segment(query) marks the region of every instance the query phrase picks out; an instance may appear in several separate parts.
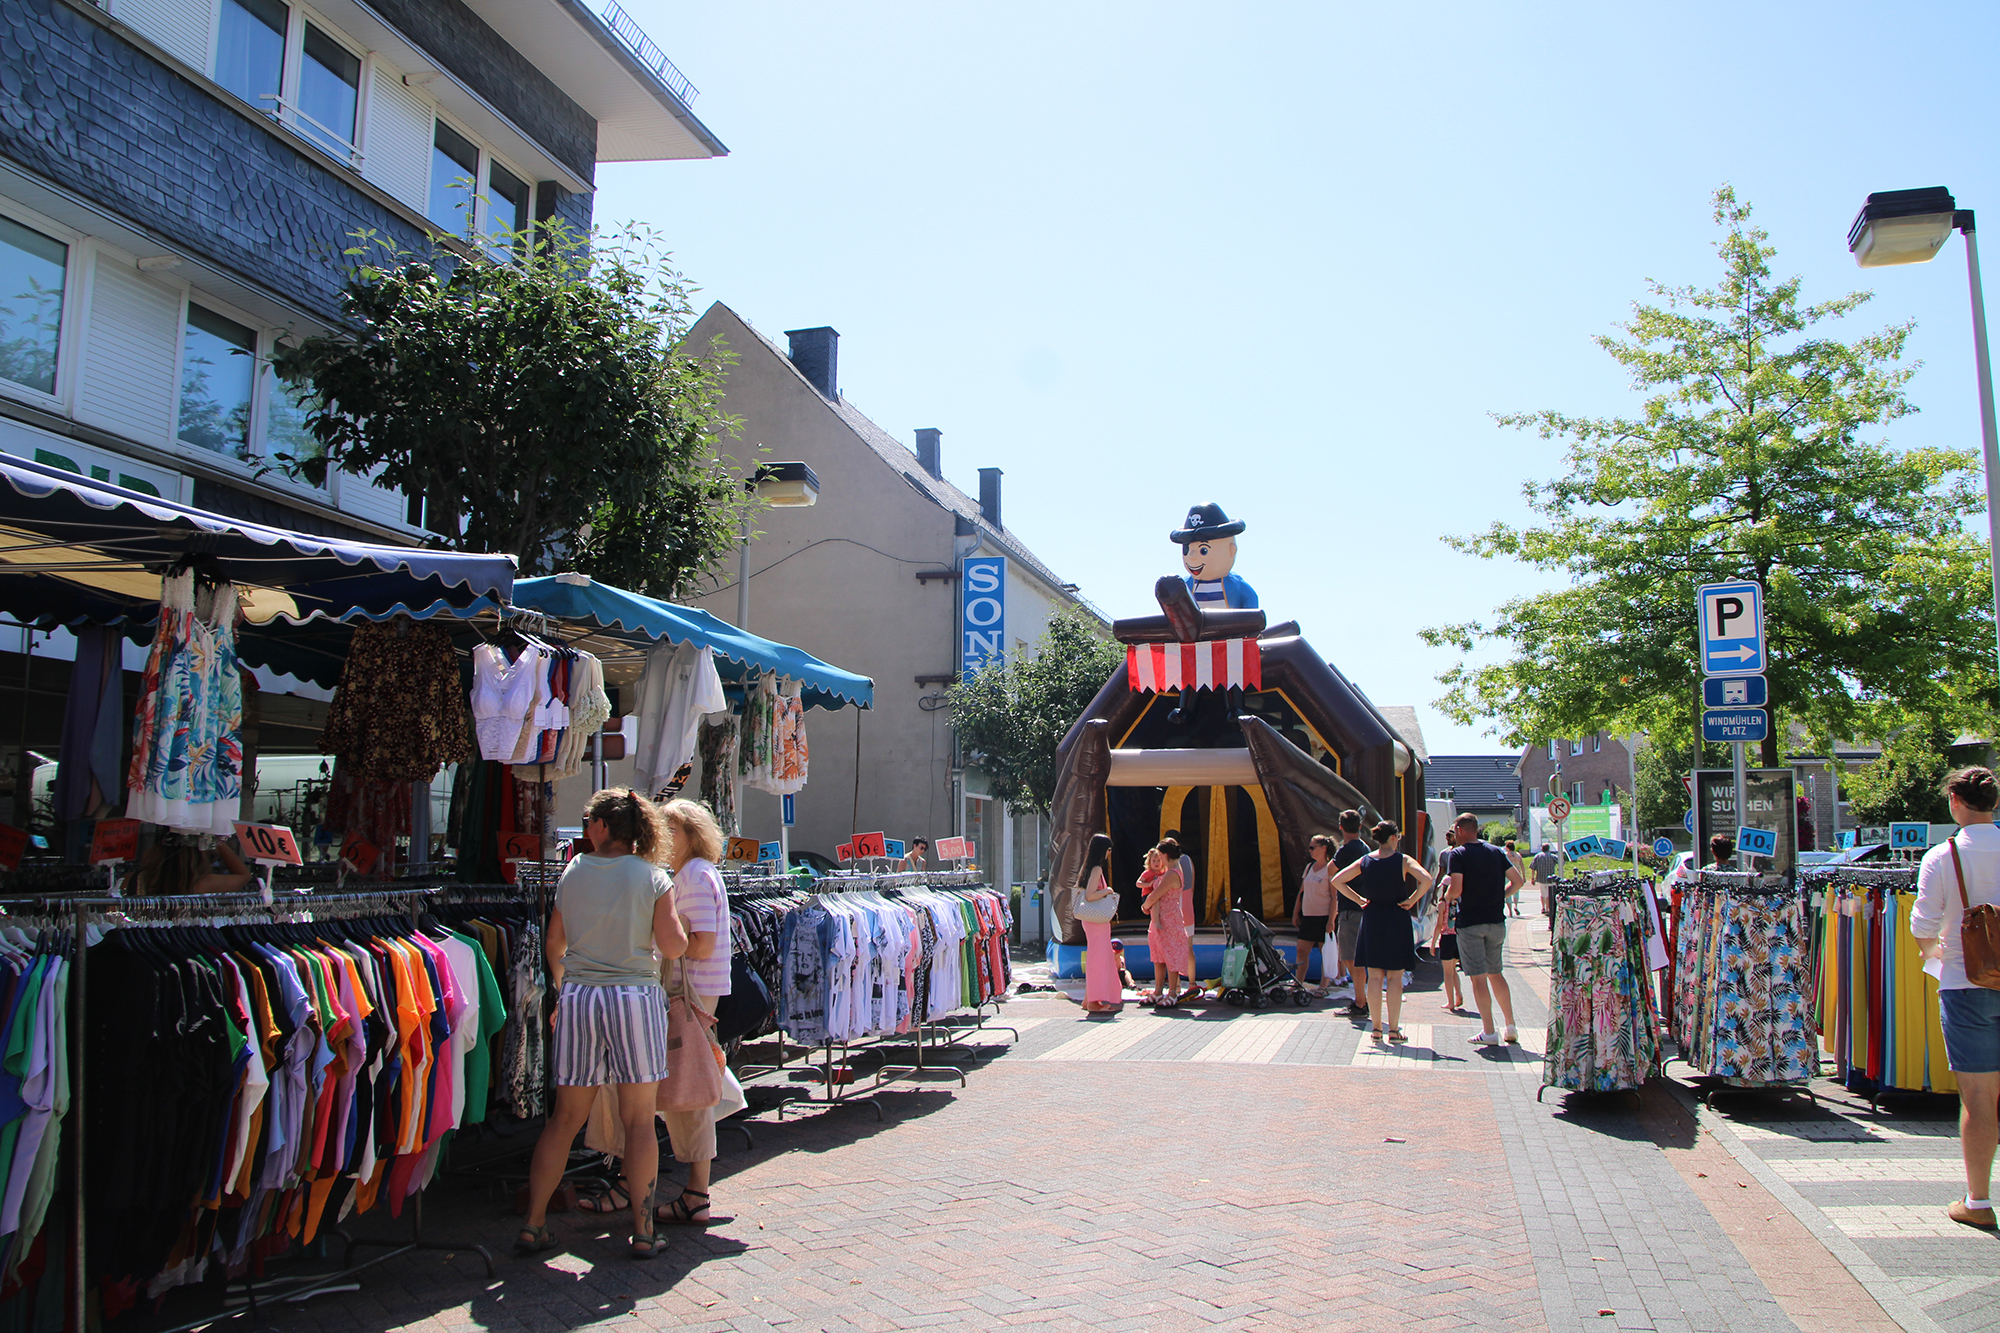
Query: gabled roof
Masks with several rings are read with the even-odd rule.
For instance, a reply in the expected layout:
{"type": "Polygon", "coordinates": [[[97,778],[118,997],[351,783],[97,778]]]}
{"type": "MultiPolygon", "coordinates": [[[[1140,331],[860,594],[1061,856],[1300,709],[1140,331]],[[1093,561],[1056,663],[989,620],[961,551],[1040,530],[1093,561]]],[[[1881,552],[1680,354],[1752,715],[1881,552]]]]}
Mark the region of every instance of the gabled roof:
{"type": "Polygon", "coordinates": [[[982,518],[979,503],[949,482],[928,474],[920,465],[914,452],[842,397],[828,401],[792,362],[789,353],[736,312],[718,301],[718,305],[762,342],[775,361],[796,377],[805,388],[821,398],[855,436],[901,476],[912,489],[975,527],[985,540],[1027,568],[1056,595],[1066,597],[1101,621],[1107,618],[1029,550],[1020,538],[1005,528],[991,525],[982,518]]]}
{"type": "Polygon", "coordinates": [[[1411,750],[1419,763],[1428,765],[1430,760],[1415,708],[1410,706],[1379,706],[1375,709],[1411,750]]]}
{"type": "Polygon", "coordinates": [[[1519,805],[1521,792],[1516,755],[1440,755],[1431,757],[1424,772],[1427,798],[1442,798],[1448,791],[1461,809],[1509,808],[1519,805]]]}

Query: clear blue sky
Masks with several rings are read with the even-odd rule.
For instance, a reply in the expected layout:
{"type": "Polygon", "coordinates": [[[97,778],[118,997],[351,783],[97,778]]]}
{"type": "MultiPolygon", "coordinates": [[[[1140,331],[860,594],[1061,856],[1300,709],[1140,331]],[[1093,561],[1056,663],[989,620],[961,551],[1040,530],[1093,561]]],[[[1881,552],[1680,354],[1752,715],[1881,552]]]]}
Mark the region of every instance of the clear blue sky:
{"type": "Polygon", "coordinates": [[[732,151],[716,161],[601,168],[598,221],[640,219],[663,231],[687,275],[764,331],[834,325],[846,398],[907,443],[914,427],[941,427],[947,476],[975,493],[978,466],[1005,468],[1007,524],[1111,616],[1147,612],[1153,579],[1178,567],[1167,534],[1191,503],[1212,500],[1249,523],[1237,571],[1380,704],[1417,704],[1433,753],[1496,752],[1498,743],[1432,708],[1451,655],[1420,643],[1419,626],[1486,617],[1499,602],[1542,585],[1534,571],[1460,557],[1438,539],[1525,517],[1521,481],[1556,475],[1560,447],[1495,427],[1488,412],[1544,407],[1608,414],[1638,401],[1593,338],[1625,316],[1647,280],[1707,284],[1717,273],[1708,195],[1726,181],[1751,203],[1810,300],[1872,286],[1862,325],[1915,318],[1916,416],[1895,425],[1897,442],[1978,445],[1963,249],[1957,241],[1932,265],[1862,273],[1845,253],[1845,230],[1867,191],[1945,184],[1989,221],[1988,273],[2000,293],[2000,183],[1992,142],[2000,11],[1991,5],[1705,4],[1634,6],[789,3],[708,6],[622,0],[701,92],[694,110],[732,151]]]}

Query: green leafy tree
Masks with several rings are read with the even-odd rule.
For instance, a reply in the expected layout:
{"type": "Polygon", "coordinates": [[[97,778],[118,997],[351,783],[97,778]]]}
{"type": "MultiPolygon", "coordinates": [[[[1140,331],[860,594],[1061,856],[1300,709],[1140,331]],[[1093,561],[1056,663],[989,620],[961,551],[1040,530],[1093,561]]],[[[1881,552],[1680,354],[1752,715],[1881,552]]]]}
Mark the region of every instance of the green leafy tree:
{"type": "Polygon", "coordinates": [[[1034,656],[988,666],[951,687],[946,696],[960,740],[969,752],[968,759],[987,775],[992,793],[1017,813],[1048,813],[1057,777],[1057,748],[1067,731],[1126,658],[1123,646],[1102,638],[1100,628],[1078,611],[1065,610],[1052,618],[1034,656]]]}
{"type": "Polygon", "coordinates": [[[1750,209],[1726,185],[1713,196],[1723,274],[1714,288],[1652,286],[1619,337],[1597,338],[1644,397],[1633,415],[1592,419],[1549,410],[1497,416],[1500,423],[1569,442],[1565,475],[1523,488],[1540,522],[1447,541],[1482,558],[1513,558],[1561,579],[1561,587],[1505,603],[1492,620],[1424,630],[1426,641],[1471,653],[1481,642],[1505,646],[1506,660],[1481,666],[1462,661],[1440,678],[1449,691],[1438,706],[1460,722],[1489,717],[1513,744],[1609,727],[1667,737],[1692,735],[1700,702],[1693,605],[1696,585],[1747,576],[1763,586],[1775,720],[1760,762],[1777,763],[1779,739],[1796,723],[1822,748],[1836,739],[1879,734],[1889,718],[1911,714],[1978,725],[1993,697],[1992,603],[1983,543],[1965,531],[1965,518],[1979,509],[1970,450],[1900,449],[1867,435],[1914,410],[1903,390],[1915,367],[1898,365],[1911,325],[1896,325],[1845,343],[1814,328],[1858,311],[1868,292],[1803,306],[1798,278],[1773,281],[1766,233],[1750,224],[1750,209]]]}
{"type": "Polygon", "coordinates": [[[350,327],[279,349],[272,359],[305,410],[303,426],[318,448],[277,454],[274,462],[321,484],[330,466],[426,497],[426,521],[450,547],[517,554],[527,575],[567,566],[637,590],[668,597],[689,589],[737,541],[748,498],[716,446],[738,426],[721,407],[721,378],[734,356],[719,344],[692,354],[678,347],[691,321],[690,288],[649,237],[587,246],[558,224],[548,224],[533,245],[473,251],[443,247],[423,256],[400,250],[371,233],[359,233],[341,302],[350,327]]]}
{"type": "Polygon", "coordinates": [[[1840,780],[1849,797],[1849,817],[1857,824],[1878,825],[1896,821],[1950,822],[1948,803],[1942,792],[1943,780],[1953,766],[1949,751],[1954,734],[1938,726],[1919,723],[1895,731],[1884,741],[1881,755],[1871,763],[1851,771],[1840,780]]]}

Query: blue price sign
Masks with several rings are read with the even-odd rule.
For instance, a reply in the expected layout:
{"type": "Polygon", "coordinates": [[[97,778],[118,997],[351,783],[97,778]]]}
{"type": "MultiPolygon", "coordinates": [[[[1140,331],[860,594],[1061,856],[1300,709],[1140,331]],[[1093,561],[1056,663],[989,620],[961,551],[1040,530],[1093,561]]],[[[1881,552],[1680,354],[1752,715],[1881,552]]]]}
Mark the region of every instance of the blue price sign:
{"type": "Polygon", "coordinates": [[[758,846],[758,861],[762,862],[769,861],[774,862],[781,859],[781,847],[779,842],[761,842],[758,846]]]}
{"type": "Polygon", "coordinates": [[[1671,856],[1674,852],[1675,848],[1671,838],[1662,837],[1655,840],[1651,847],[1656,856],[1665,857],[1671,856]]]}
{"type": "Polygon", "coordinates": [[[1776,856],[1778,841],[1776,831],[1744,826],[1737,830],[1737,846],[1740,853],[1762,856],[1776,856]]]}
{"type": "Polygon", "coordinates": [[[1929,825],[1925,822],[1895,822],[1890,824],[1890,845],[1893,850],[1925,850],[1929,844],[1929,825]]]}
{"type": "Polygon", "coordinates": [[[1568,860],[1576,861],[1600,851],[1600,843],[1596,834],[1582,838],[1573,840],[1565,844],[1565,853],[1568,860]]]}
{"type": "Polygon", "coordinates": [[[1837,846],[1842,849],[1851,849],[1855,846],[1856,838],[1856,830],[1849,829],[1840,831],[1837,838],[1837,846]]]}
{"type": "Polygon", "coordinates": [[[900,858],[905,855],[905,844],[902,840],[888,839],[885,843],[885,851],[887,856],[893,858],[900,858]]]}
{"type": "Polygon", "coordinates": [[[1599,837],[1599,850],[1602,855],[1619,860],[1625,860],[1629,851],[1628,843],[1623,840],[1599,837]]]}

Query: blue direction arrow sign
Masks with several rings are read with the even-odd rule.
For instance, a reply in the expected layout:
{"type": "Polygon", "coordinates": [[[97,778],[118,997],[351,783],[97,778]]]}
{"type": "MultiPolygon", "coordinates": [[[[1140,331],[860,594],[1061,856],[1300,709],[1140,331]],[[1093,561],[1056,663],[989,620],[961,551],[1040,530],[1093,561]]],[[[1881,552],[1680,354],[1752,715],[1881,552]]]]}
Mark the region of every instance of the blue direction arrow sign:
{"type": "Polygon", "coordinates": [[[1740,853],[1764,856],[1775,856],[1777,851],[1777,835],[1775,831],[1744,826],[1737,829],[1737,848],[1740,853]]]}
{"type": "Polygon", "coordinates": [[[1742,742],[1761,742],[1768,735],[1768,713],[1762,708],[1711,708],[1704,710],[1702,727],[1703,741],[1711,743],[1742,742]]]}
{"type": "Polygon", "coordinates": [[[1691,835],[1695,830],[1695,812],[1691,809],[1684,814],[1684,827],[1691,835]]]}
{"type": "Polygon", "coordinates": [[[1671,856],[1675,849],[1672,839],[1661,837],[1656,839],[1652,845],[1652,849],[1657,856],[1664,857],[1671,856]]]}
{"type": "Polygon", "coordinates": [[[1710,708],[1764,707],[1768,701],[1768,684],[1765,676],[1758,676],[1709,678],[1703,681],[1704,706],[1710,708]]]}
{"type": "Polygon", "coordinates": [[[1699,635],[1704,676],[1745,676],[1761,674],[1767,664],[1760,586],[1753,581],[1739,581],[1701,586],[1698,591],[1699,635]]]}

